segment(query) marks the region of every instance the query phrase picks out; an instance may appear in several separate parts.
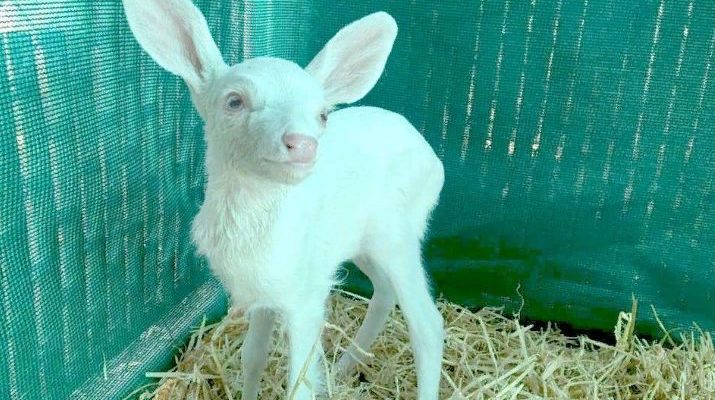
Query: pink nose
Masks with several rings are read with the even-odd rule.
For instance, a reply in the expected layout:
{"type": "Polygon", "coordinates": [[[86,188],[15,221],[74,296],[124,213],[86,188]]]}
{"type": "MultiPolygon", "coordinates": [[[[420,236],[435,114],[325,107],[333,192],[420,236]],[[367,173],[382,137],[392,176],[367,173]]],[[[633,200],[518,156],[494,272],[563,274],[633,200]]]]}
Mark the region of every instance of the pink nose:
{"type": "Polygon", "coordinates": [[[291,162],[299,162],[304,163],[311,162],[315,159],[317,150],[318,143],[316,139],[312,137],[304,135],[291,133],[289,134],[284,134],[282,140],[287,150],[291,162]]]}

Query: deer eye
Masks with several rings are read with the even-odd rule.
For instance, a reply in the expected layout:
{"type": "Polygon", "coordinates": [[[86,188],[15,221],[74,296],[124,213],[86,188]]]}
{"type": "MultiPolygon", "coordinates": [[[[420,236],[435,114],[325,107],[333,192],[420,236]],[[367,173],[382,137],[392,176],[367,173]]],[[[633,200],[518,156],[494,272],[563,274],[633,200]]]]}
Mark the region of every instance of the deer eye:
{"type": "Polygon", "coordinates": [[[324,112],[321,112],[319,117],[322,124],[325,125],[327,122],[328,116],[328,112],[326,111],[322,111],[324,112]]]}
{"type": "Polygon", "coordinates": [[[230,111],[235,111],[239,110],[243,107],[244,103],[243,99],[240,95],[236,94],[231,94],[227,97],[226,104],[226,108],[230,111]]]}

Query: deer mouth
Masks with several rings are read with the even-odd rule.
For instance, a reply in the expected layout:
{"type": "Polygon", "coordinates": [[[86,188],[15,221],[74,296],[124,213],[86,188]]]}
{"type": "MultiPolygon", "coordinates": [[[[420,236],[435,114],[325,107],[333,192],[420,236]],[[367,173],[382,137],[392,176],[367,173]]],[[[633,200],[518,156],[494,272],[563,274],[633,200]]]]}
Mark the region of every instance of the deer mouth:
{"type": "Polygon", "coordinates": [[[275,160],[267,158],[263,158],[267,163],[284,167],[297,169],[308,170],[312,168],[316,162],[316,158],[309,161],[284,160],[275,160]]]}

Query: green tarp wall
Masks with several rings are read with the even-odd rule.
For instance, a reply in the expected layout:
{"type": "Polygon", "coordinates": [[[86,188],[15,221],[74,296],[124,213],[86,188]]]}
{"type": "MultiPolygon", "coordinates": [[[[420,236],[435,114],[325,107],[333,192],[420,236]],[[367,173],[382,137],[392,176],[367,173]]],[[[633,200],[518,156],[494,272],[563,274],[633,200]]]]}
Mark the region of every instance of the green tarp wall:
{"type": "MultiPolygon", "coordinates": [[[[304,65],[339,27],[374,10],[385,9],[396,17],[401,30],[383,78],[364,102],[403,113],[422,131],[446,164],[447,182],[424,253],[438,293],[470,306],[492,305],[520,308],[527,318],[564,321],[579,328],[608,328],[634,295],[644,305],[654,305],[668,327],[689,327],[694,322],[713,331],[715,160],[715,2],[708,0],[614,0],[346,1],[205,1],[197,2],[207,16],[211,30],[229,62],[260,55],[283,56],[304,65]]],[[[225,296],[189,243],[188,226],[201,201],[204,179],[202,127],[181,81],[158,68],[141,50],[129,32],[119,0],[9,0],[0,4],[0,399],[106,399],[124,395],[143,382],[144,370],[166,367],[188,333],[205,316],[216,319],[226,308],[225,296]]],[[[652,315],[641,313],[638,327],[645,333],[655,332],[652,315]]],[[[353,287],[365,287],[355,272],[350,274],[353,287]]]]}

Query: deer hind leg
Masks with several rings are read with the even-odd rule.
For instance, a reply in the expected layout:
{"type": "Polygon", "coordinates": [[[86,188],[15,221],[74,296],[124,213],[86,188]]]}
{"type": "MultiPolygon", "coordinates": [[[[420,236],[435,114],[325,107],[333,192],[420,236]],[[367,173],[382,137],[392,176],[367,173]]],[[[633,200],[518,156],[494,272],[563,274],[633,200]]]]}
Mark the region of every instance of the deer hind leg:
{"type": "Polygon", "coordinates": [[[354,369],[357,363],[363,363],[367,361],[364,353],[369,351],[370,347],[378,335],[382,330],[390,314],[396,303],[394,292],[386,274],[375,267],[368,257],[364,256],[360,256],[353,260],[360,270],[364,272],[372,282],[373,288],[373,292],[364,321],[358,330],[353,342],[339,360],[337,364],[337,369],[339,373],[346,374],[350,374],[354,369]]]}

